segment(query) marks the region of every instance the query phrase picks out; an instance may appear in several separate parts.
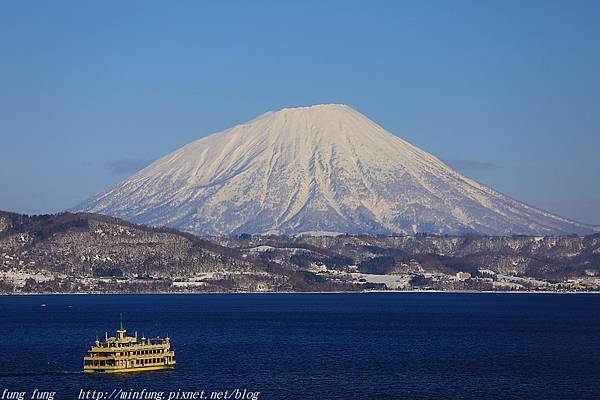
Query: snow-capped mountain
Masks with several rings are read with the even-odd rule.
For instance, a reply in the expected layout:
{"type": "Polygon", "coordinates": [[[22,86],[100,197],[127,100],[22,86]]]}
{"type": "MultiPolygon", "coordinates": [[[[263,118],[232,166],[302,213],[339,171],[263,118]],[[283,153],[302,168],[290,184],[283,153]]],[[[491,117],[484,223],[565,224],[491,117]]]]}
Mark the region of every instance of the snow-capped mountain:
{"type": "Polygon", "coordinates": [[[458,234],[470,232],[499,235],[510,234],[537,234],[593,233],[596,228],[560,217],[519,202],[460,174],[432,155],[393,135],[349,106],[328,104],[269,112],[249,122],[199,139],[163,157],[116,186],[85,202],[75,209],[110,215],[149,225],[168,226],[198,234],[338,232],[355,233],[410,233],[421,232],[458,234]]]}

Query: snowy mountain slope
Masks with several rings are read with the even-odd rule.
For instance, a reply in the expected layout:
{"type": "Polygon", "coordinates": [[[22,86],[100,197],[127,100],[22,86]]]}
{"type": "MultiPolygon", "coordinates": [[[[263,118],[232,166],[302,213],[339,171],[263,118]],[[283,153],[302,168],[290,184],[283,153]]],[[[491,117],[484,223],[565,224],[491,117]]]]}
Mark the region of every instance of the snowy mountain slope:
{"type": "Polygon", "coordinates": [[[168,226],[195,233],[211,234],[246,233],[274,233],[295,234],[308,231],[363,233],[406,233],[423,232],[456,234],[470,232],[490,234],[538,234],[593,233],[594,227],[568,220],[523,204],[459,174],[434,156],[393,135],[349,106],[330,104],[269,112],[249,122],[195,141],[165,156],[121,183],[84,203],[75,209],[121,217],[137,223],[168,226]]]}

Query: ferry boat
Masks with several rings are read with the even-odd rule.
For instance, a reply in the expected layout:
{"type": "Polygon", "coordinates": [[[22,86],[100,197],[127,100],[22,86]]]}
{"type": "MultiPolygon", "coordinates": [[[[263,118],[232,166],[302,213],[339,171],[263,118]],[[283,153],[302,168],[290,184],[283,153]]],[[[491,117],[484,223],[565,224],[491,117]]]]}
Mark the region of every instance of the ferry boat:
{"type": "Polygon", "coordinates": [[[137,331],[133,336],[127,336],[122,321],[115,337],[108,337],[108,333],[105,333],[105,341],[100,341],[96,336],[96,341],[84,358],[84,373],[117,373],[168,370],[175,368],[174,351],[171,347],[170,338],[144,338],[138,339],[137,331]]]}

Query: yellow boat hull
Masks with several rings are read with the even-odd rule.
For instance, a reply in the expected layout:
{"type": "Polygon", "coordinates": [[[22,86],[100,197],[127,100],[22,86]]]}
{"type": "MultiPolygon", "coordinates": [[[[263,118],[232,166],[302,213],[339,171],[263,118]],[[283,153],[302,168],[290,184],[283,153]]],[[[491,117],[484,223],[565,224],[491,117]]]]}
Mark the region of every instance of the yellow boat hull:
{"type": "Polygon", "coordinates": [[[161,365],[159,366],[149,366],[128,368],[110,369],[84,369],[84,373],[96,373],[100,374],[107,373],[123,373],[140,372],[153,371],[170,370],[174,369],[174,365],[161,365]]]}

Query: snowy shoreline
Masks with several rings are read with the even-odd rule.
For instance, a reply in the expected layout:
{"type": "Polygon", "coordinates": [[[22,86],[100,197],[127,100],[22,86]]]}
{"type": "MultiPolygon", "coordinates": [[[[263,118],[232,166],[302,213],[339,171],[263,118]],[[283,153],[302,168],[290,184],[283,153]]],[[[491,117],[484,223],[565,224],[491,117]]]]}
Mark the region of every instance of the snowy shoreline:
{"type": "Polygon", "coordinates": [[[88,292],[66,293],[1,293],[0,296],[48,296],[55,295],[59,296],[74,295],[78,296],[93,295],[128,295],[132,296],[139,295],[205,295],[221,295],[244,294],[258,294],[262,295],[291,294],[305,295],[314,294],[359,294],[406,293],[434,293],[438,294],[442,293],[455,294],[513,294],[517,295],[526,294],[578,295],[600,295],[600,291],[492,291],[458,290],[367,290],[363,291],[315,291],[311,292],[289,291],[242,291],[190,292],[153,292],[135,293],[113,292],[88,292]]]}

